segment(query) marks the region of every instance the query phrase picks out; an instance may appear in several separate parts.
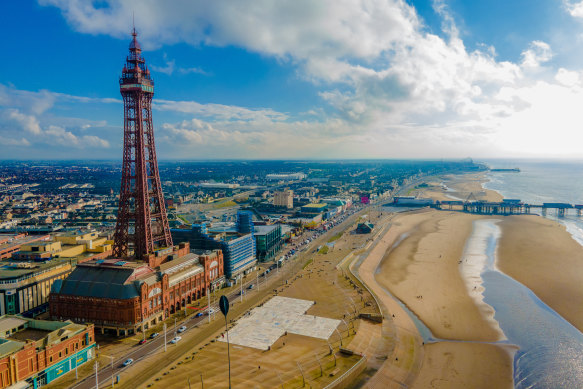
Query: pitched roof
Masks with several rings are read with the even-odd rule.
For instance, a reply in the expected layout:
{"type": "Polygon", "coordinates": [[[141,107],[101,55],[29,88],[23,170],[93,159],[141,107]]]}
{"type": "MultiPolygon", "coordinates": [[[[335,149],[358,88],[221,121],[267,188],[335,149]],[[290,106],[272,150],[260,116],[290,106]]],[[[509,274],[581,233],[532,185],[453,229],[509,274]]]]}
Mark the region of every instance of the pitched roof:
{"type": "Polygon", "coordinates": [[[135,297],[139,297],[141,281],[128,281],[136,269],[122,267],[118,268],[85,266],[77,266],[73,272],[64,280],[56,280],[53,284],[51,292],[63,295],[70,295],[88,297],[119,299],[130,299],[135,297]]]}

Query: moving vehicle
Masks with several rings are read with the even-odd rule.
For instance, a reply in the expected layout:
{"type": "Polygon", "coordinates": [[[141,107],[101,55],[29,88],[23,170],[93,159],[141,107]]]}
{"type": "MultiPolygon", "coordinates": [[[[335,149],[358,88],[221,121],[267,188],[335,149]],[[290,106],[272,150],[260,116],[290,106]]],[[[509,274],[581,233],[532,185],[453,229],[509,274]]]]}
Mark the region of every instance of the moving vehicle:
{"type": "Polygon", "coordinates": [[[148,342],[147,341],[146,339],[142,339],[141,341],[140,339],[139,345],[142,345],[148,342]]]}
{"type": "Polygon", "coordinates": [[[155,332],[156,333],[153,333],[150,335],[150,339],[153,339],[157,337],[158,335],[159,337],[159,333],[155,332]]]}
{"type": "Polygon", "coordinates": [[[203,316],[203,313],[202,312],[198,312],[195,316],[195,317],[199,317],[203,316]]]}
{"type": "Polygon", "coordinates": [[[126,367],[132,364],[134,360],[131,358],[130,358],[126,360],[122,365],[125,367],[126,367]]]}
{"type": "Polygon", "coordinates": [[[254,288],[254,284],[250,284],[247,288],[248,289],[253,289],[254,288]]]}
{"type": "Polygon", "coordinates": [[[177,332],[180,333],[184,332],[187,328],[187,327],[183,325],[184,326],[182,326],[179,328],[178,328],[177,332]]]}
{"type": "Polygon", "coordinates": [[[173,338],[170,342],[170,343],[175,344],[181,340],[181,337],[179,336],[177,336],[173,338]]]}

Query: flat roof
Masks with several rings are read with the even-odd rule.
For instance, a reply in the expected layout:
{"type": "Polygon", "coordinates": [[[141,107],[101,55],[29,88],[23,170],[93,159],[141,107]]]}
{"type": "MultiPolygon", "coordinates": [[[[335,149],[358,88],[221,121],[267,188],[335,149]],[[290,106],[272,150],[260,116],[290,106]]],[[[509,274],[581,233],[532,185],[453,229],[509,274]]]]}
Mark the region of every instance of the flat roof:
{"type": "Polygon", "coordinates": [[[36,273],[43,272],[62,265],[70,263],[66,260],[63,260],[59,258],[41,262],[25,261],[16,261],[8,260],[0,261],[0,280],[14,279],[29,275],[31,276],[36,273]],[[26,268],[27,267],[20,268],[13,265],[18,263],[29,264],[34,267],[26,268]]]}
{"type": "Polygon", "coordinates": [[[14,328],[17,328],[22,325],[27,323],[27,320],[21,319],[14,317],[1,317],[0,320],[0,332],[5,332],[14,328]]]}
{"type": "Polygon", "coordinates": [[[327,204],[325,203],[313,203],[309,204],[302,206],[302,208],[322,208],[327,206],[327,204]]]}
{"type": "Polygon", "coordinates": [[[258,225],[254,226],[254,235],[265,235],[276,229],[278,225],[258,225]]]}

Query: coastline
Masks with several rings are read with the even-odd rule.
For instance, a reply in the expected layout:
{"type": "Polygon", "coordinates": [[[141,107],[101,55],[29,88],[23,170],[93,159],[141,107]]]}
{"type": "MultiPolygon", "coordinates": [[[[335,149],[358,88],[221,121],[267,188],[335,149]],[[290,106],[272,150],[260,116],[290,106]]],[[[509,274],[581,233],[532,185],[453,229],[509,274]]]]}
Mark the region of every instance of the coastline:
{"type": "Polygon", "coordinates": [[[467,238],[471,232],[472,221],[480,217],[452,212],[423,210],[394,216],[391,227],[367,258],[362,263],[359,272],[361,277],[387,307],[385,320],[392,320],[397,333],[397,339],[394,355],[388,358],[385,369],[379,376],[386,377],[386,372],[395,373],[395,364],[400,363],[403,353],[410,360],[412,353],[416,362],[404,363],[411,367],[406,375],[399,369],[401,379],[413,379],[409,386],[416,388],[425,388],[437,385],[455,388],[473,387],[478,388],[513,388],[513,349],[505,345],[492,344],[503,337],[501,330],[492,325],[492,320],[480,310],[470,295],[458,269],[459,263],[467,238]],[[409,342],[401,338],[414,332],[417,340],[420,336],[412,320],[394,298],[397,298],[423,322],[437,338],[450,339],[426,343],[407,352],[409,342]]]}
{"type": "MultiPolygon", "coordinates": [[[[398,312],[395,319],[385,314],[385,320],[393,320],[396,328],[419,334],[411,319],[404,321],[399,316],[408,314],[397,303],[396,298],[431,331],[433,339],[414,351],[417,362],[405,377],[413,381],[409,386],[419,388],[442,386],[454,388],[477,387],[514,388],[514,358],[518,347],[504,342],[505,336],[494,316],[495,310],[484,301],[481,273],[485,248],[470,240],[473,236],[473,225],[476,220],[493,219],[500,229],[495,257],[494,267],[533,291],[541,300],[579,330],[583,329],[583,313],[578,309],[583,297],[583,249],[561,223],[533,215],[494,216],[490,215],[474,215],[451,211],[425,210],[393,215],[391,227],[381,239],[383,244],[378,244],[361,265],[360,274],[363,279],[383,301],[391,301],[386,313],[398,312]]],[[[452,194],[464,199],[471,194],[476,200],[499,201],[503,198],[500,193],[481,187],[488,177],[483,173],[429,178],[426,185],[415,189],[413,195],[446,201],[452,194]]],[[[397,341],[397,351],[403,343],[397,341]]]]}
{"type": "MultiPolygon", "coordinates": [[[[502,218],[500,225],[502,232],[499,242],[498,254],[495,265],[500,271],[521,283],[530,289],[546,304],[579,330],[583,332],[583,312],[580,308],[580,303],[583,299],[583,246],[569,231],[565,224],[536,215],[513,215],[502,218]]],[[[504,197],[497,191],[484,188],[485,192],[498,195],[500,199],[504,197]]],[[[482,186],[488,181],[484,174],[481,184],[482,186]]]]}

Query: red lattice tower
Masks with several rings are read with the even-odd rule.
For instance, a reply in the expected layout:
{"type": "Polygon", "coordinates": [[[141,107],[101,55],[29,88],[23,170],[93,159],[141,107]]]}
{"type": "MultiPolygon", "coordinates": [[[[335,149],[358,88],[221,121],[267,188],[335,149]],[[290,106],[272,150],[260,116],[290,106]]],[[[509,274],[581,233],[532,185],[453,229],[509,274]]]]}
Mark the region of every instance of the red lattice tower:
{"type": "Polygon", "coordinates": [[[155,249],[173,246],[168,223],[161,186],[155,149],[151,105],[154,92],[154,84],[144,60],[141,55],[141,48],[137,40],[137,34],[134,28],[132,35],[133,39],[129,48],[129,53],[120,80],[120,90],[124,104],[124,141],[122,177],[118,213],[114,238],[113,257],[128,258],[130,249],[134,250],[135,259],[145,259],[146,255],[153,253],[155,249]]]}

